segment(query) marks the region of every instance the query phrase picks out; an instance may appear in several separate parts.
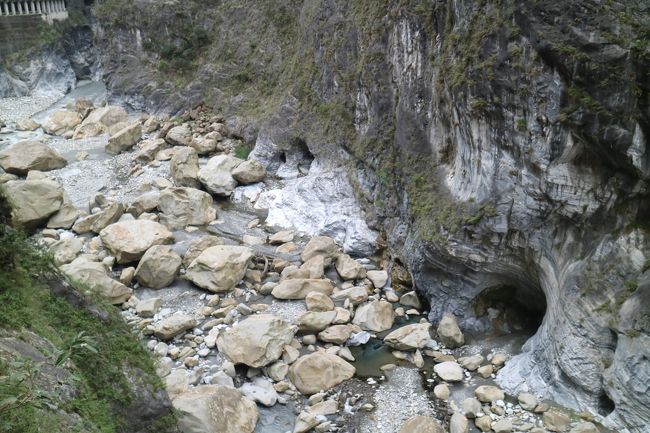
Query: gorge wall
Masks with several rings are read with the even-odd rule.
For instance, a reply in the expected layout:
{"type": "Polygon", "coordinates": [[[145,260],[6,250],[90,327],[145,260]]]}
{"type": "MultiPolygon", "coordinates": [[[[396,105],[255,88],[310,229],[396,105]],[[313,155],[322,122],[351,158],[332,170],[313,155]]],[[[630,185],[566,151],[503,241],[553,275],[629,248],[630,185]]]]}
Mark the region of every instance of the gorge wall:
{"type": "Polygon", "coordinates": [[[598,412],[623,431],[640,432],[647,427],[650,382],[649,239],[650,204],[648,190],[650,162],[646,139],[650,133],[648,21],[650,6],[640,0],[596,3],[589,1],[348,1],[326,0],[165,2],[106,0],[95,5],[94,35],[106,82],[113,96],[148,111],[177,113],[202,101],[227,114],[241,116],[230,127],[256,147],[253,153],[270,166],[281,159],[299,159],[309,152],[325,164],[346,167],[372,227],[382,230],[395,269],[406,266],[409,276],[394,272],[393,284],[413,284],[430,300],[432,321],[451,310],[467,331],[487,331],[503,318],[488,312],[492,293],[507,293],[506,302],[544,317],[535,335],[500,374],[501,384],[510,390],[534,390],[575,408],[598,412]]]}

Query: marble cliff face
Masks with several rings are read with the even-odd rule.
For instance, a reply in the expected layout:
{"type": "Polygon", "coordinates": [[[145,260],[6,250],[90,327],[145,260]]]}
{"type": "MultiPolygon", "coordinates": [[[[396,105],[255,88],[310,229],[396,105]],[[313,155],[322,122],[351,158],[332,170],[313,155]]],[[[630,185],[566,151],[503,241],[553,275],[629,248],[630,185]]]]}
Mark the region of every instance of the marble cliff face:
{"type": "MultiPolygon", "coordinates": [[[[580,1],[522,5],[487,6],[475,1],[439,2],[427,6],[355,5],[330,0],[318,5],[308,1],[287,12],[288,25],[269,17],[263,7],[245,6],[254,21],[269,19],[272,25],[253,35],[266,50],[264,59],[243,48],[234,53],[233,64],[250,66],[251,81],[275,72],[290,85],[282,89],[267,115],[253,120],[248,140],[256,140],[268,164],[308,152],[332,164],[345,166],[373,226],[385,230],[390,255],[408,268],[418,290],[429,297],[433,321],[449,310],[464,319],[460,322],[467,330],[485,331],[495,324],[475,307],[486,294],[506,290],[513,305],[544,317],[534,337],[526,344],[525,351],[500,374],[500,384],[511,390],[536,390],[578,408],[591,407],[633,431],[647,405],[648,365],[643,361],[648,348],[647,281],[649,160],[645,139],[649,131],[647,97],[648,48],[633,45],[635,28],[619,24],[626,12],[617,6],[594,8],[580,1]],[[300,45],[273,41],[270,32],[301,40],[300,45]],[[285,35],[283,25],[297,26],[285,35]]],[[[114,50],[133,55],[145,49],[135,41],[157,38],[145,27],[123,33],[103,44],[105,63],[115,95],[148,94],[156,109],[175,108],[175,102],[132,65],[112,62],[114,50]]],[[[213,73],[222,60],[223,48],[216,42],[206,48],[208,55],[181,89],[194,99],[207,98],[236,110],[246,104],[247,90],[228,98],[230,81],[213,73]]],[[[211,28],[227,41],[230,30],[213,23],[211,28]]],[[[226,21],[237,28],[236,9],[226,21]]]]}
{"type": "MultiPolygon", "coordinates": [[[[176,112],[202,101],[232,113],[242,113],[241,124],[233,125],[243,139],[258,144],[254,152],[272,171],[292,160],[296,167],[313,158],[346,171],[371,227],[384,232],[388,252],[398,267],[404,265],[414,286],[430,300],[432,321],[452,311],[466,331],[484,332],[498,325],[500,319],[486,310],[500,293],[508,307],[539,318],[537,331],[520,354],[498,376],[505,389],[538,391],[576,408],[597,410],[613,424],[638,432],[650,401],[647,391],[650,379],[648,239],[650,158],[646,138],[650,132],[648,97],[650,52],[636,17],[648,15],[641,0],[601,5],[578,0],[491,4],[470,0],[434,2],[329,2],[294,1],[278,7],[258,1],[199,13],[192,5],[169,7],[135,4],[117,17],[100,10],[93,28],[101,66],[111,94],[137,107],[153,111],[176,112]],[[184,40],[200,53],[170,66],[166,56],[172,47],[181,48],[184,40]],[[192,35],[178,35],[170,29],[189,27],[196,29],[192,35]]],[[[334,181],[331,188],[349,188],[334,181]]]]}

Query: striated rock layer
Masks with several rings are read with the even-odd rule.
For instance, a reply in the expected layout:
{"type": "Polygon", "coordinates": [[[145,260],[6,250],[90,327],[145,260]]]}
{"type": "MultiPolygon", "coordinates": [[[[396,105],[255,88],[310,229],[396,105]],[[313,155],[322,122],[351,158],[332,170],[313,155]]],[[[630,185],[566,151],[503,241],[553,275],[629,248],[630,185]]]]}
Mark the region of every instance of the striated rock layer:
{"type": "MultiPolygon", "coordinates": [[[[100,48],[110,90],[134,105],[154,111],[178,111],[202,100],[237,114],[268,113],[232,122],[227,126],[248,143],[256,143],[254,154],[272,175],[295,179],[296,192],[308,196],[301,176],[318,162],[318,173],[344,166],[353,191],[362,202],[369,229],[383,229],[396,269],[406,265],[408,273],[393,273],[392,285],[414,286],[431,304],[430,318],[436,323],[446,311],[455,314],[464,330],[483,331],[499,326],[507,310],[531,318],[536,333],[497,378],[508,391],[537,391],[562,403],[601,414],[619,431],[640,432],[647,426],[650,378],[647,341],[649,332],[647,292],[650,159],[645,138],[650,134],[650,115],[647,104],[649,59],[641,40],[647,9],[641,0],[595,4],[581,0],[515,3],[503,1],[360,2],[331,1],[318,3],[296,1],[287,6],[245,1],[237,8],[203,9],[199,2],[184,2],[189,11],[201,8],[198,21],[189,26],[182,14],[161,7],[133,5],[118,13],[125,16],[147,16],[134,39],[133,24],[103,10],[98,18],[103,37],[100,48]],[[204,29],[208,35],[193,47],[196,56],[173,66],[186,68],[187,85],[176,87],[148,65],[161,65],[154,47],[191,39],[179,29],[204,29]]],[[[291,210],[284,197],[268,195],[267,199],[291,210]]],[[[284,215],[270,215],[280,226],[284,215]]],[[[318,210],[327,208],[314,197],[318,210]]]]}

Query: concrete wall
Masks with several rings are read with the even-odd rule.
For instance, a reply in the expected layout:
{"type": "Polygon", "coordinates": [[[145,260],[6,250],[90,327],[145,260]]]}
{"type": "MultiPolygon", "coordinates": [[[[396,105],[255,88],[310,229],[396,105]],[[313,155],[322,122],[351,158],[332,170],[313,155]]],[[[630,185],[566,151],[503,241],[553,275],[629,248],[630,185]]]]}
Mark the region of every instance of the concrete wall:
{"type": "Polygon", "coordinates": [[[26,15],[22,16],[0,16],[0,55],[7,54],[26,47],[34,43],[38,38],[40,33],[39,28],[43,23],[41,16],[37,15],[26,15]]]}
{"type": "Polygon", "coordinates": [[[4,55],[27,47],[31,45],[38,39],[40,32],[40,26],[45,24],[43,21],[51,23],[55,20],[62,20],[68,18],[67,6],[65,0],[0,0],[0,55],[4,55]]]}

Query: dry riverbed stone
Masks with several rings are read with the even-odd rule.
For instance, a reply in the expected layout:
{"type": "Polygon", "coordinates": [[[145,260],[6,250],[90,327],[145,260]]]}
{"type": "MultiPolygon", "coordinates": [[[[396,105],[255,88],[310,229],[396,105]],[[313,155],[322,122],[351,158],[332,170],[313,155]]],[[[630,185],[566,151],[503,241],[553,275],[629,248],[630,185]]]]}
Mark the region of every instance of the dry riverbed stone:
{"type": "Polygon", "coordinates": [[[154,335],[159,338],[164,340],[168,340],[183,332],[184,332],[197,326],[197,322],[193,317],[186,314],[175,314],[162,319],[154,328],[154,335]]]}
{"type": "Polygon", "coordinates": [[[53,181],[45,180],[15,180],[7,182],[3,185],[3,192],[7,199],[12,205],[11,214],[12,222],[14,226],[31,228],[36,227],[46,222],[50,216],[57,212],[61,207],[63,203],[63,190],[59,184],[53,181]]]}
{"type": "Polygon", "coordinates": [[[111,253],[116,257],[117,263],[127,263],[136,261],[140,259],[148,249],[155,245],[169,244],[174,242],[174,235],[164,226],[153,221],[145,220],[135,220],[131,221],[123,221],[112,224],[103,229],[100,233],[101,240],[111,253]]]}
{"type": "Polygon", "coordinates": [[[443,380],[449,382],[459,382],[463,380],[463,370],[461,366],[455,362],[451,361],[447,361],[434,365],[434,372],[443,380]]]}
{"type": "Polygon", "coordinates": [[[304,263],[311,258],[321,254],[328,262],[337,255],[339,249],[336,243],[333,239],[326,236],[316,236],[311,239],[305,247],[301,255],[301,259],[304,263]]]}
{"type": "Polygon", "coordinates": [[[495,386],[487,385],[483,385],[476,388],[475,393],[476,397],[482,402],[489,403],[494,402],[498,400],[503,400],[505,397],[504,391],[495,386]]]}
{"type": "Polygon", "coordinates": [[[232,290],[235,286],[244,276],[249,263],[253,255],[253,251],[248,247],[228,245],[218,245],[205,249],[190,265],[187,270],[186,277],[195,284],[200,287],[215,293],[226,292],[232,290]]]}
{"type": "Polygon", "coordinates": [[[321,391],[326,391],[343,382],[353,377],[356,371],[354,367],[340,357],[324,352],[318,352],[300,357],[291,367],[289,371],[289,379],[303,395],[311,395],[321,391]]]}
{"type": "Polygon", "coordinates": [[[58,169],[66,166],[67,162],[63,157],[47,145],[39,141],[20,141],[0,153],[0,165],[6,172],[23,176],[30,170],[46,171],[58,169]]]}
{"type": "Polygon", "coordinates": [[[328,296],[332,294],[333,290],[333,285],[329,280],[321,279],[289,279],[281,281],[278,285],[274,287],[271,293],[275,298],[289,300],[304,299],[310,292],[317,292],[328,296]]]}
{"type": "Polygon", "coordinates": [[[252,433],[255,429],[259,416],[259,412],[255,403],[242,395],[237,389],[223,385],[204,385],[189,390],[176,397],[173,401],[173,406],[180,413],[179,425],[182,433],[203,433],[207,432],[224,433],[252,433]]]}
{"type": "Polygon", "coordinates": [[[388,345],[398,350],[413,350],[425,347],[431,338],[430,337],[429,330],[431,326],[429,323],[419,323],[415,324],[410,324],[397,329],[386,336],[384,342],[388,345]]]}
{"type": "Polygon", "coordinates": [[[437,333],[440,340],[443,344],[449,348],[454,348],[462,346],[464,343],[464,337],[460,329],[454,316],[450,313],[446,313],[441,320],[437,329],[437,333]]]}
{"type": "Polygon", "coordinates": [[[135,277],[140,284],[148,288],[159,289],[168,286],[174,281],[181,265],[181,258],[173,249],[165,245],[156,245],[147,250],[140,261],[135,272],[135,277]]]}
{"type": "Polygon", "coordinates": [[[250,367],[259,368],[275,362],[281,357],[284,347],[290,343],[295,333],[291,326],[279,317],[272,315],[255,315],[249,317],[223,332],[217,337],[217,346],[219,351],[236,364],[244,364],[250,367]]]}
{"type": "Polygon", "coordinates": [[[439,421],[431,417],[425,416],[415,416],[408,419],[399,429],[398,433],[446,433],[439,421]]]}
{"type": "Polygon", "coordinates": [[[79,287],[86,287],[95,292],[105,297],[110,302],[117,305],[121,304],[128,300],[132,294],[132,290],[121,283],[108,276],[107,271],[103,264],[99,262],[92,261],[85,257],[81,256],[68,264],[61,266],[61,271],[73,282],[82,285],[79,287]]]}
{"type": "Polygon", "coordinates": [[[383,300],[378,301],[374,301],[361,305],[357,310],[354,317],[353,322],[356,325],[367,331],[380,332],[388,330],[393,326],[394,318],[394,314],[392,304],[383,300]]]}

